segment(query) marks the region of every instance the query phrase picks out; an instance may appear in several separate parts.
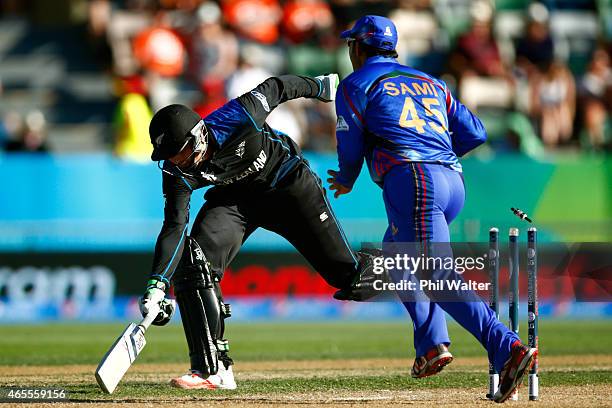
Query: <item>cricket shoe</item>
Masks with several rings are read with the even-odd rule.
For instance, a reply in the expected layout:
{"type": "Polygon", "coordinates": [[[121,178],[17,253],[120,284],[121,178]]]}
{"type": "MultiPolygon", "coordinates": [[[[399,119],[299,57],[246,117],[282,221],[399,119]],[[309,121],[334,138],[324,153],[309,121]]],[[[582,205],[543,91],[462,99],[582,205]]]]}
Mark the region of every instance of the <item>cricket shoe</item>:
{"type": "Polygon", "coordinates": [[[425,378],[439,373],[442,369],[453,361],[453,356],[449,351],[447,346],[443,344],[439,344],[428,351],[424,356],[418,357],[415,360],[412,368],[411,375],[414,378],[425,378]]]}
{"type": "Polygon", "coordinates": [[[505,363],[500,375],[499,387],[493,398],[495,402],[502,403],[506,401],[521,384],[524,376],[531,368],[534,363],[538,353],[537,348],[531,348],[521,343],[518,339],[511,345],[511,355],[505,363]]]}
{"type": "Polygon", "coordinates": [[[217,389],[232,390],[237,388],[233,373],[232,366],[225,368],[224,364],[220,364],[217,374],[211,375],[207,377],[203,377],[199,371],[195,370],[190,370],[190,372],[180,377],[175,378],[170,381],[170,385],[177,388],[186,389],[208,389],[212,390],[217,389]]]}

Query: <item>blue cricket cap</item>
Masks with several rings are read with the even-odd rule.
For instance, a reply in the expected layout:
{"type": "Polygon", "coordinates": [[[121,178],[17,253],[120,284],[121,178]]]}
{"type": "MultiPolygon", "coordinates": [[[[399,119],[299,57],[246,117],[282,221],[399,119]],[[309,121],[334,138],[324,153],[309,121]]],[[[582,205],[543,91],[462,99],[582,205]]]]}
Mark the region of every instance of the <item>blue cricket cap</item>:
{"type": "Polygon", "coordinates": [[[341,38],[346,39],[353,39],[375,48],[383,50],[394,51],[396,47],[398,39],[397,31],[393,22],[389,19],[385,17],[374,15],[366,15],[358,20],[353,27],[349,30],[342,32],[341,38]]]}

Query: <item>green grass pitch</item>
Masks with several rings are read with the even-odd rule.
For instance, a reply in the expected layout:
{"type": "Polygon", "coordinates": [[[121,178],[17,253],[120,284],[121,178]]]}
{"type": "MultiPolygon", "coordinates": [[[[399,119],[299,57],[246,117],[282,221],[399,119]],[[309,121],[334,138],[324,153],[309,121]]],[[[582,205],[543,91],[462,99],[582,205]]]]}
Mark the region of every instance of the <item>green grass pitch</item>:
{"type": "MultiPolygon", "coordinates": [[[[402,323],[348,323],[344,322],[314,323],[306,322],[280,323],[228,324],[227,336],[231,343],[231,354],[235,361],[331,360],[337,362],[338,369],[342,369],[342,360],[374,358],[390,359],[401,358],[411,361],[414,356],[410,321],[402,323]]],[[[93,369],[110,345],[123,329],[124,325],[114,324],[50,324],[46,325],[28,325],[2,326],[0,340],[0,366],[42,365],[47,366],[82,364],[92,365],[91,383],[85,380],[77,384],[71,384],[59,378],[57,383],[71,390],[73,398],[98,401],[107,398],[99,390],[93,379],[93,369]]],[[[387,375],[372,375],[367,372],[336,377],[245,379],[237,391],[224,391],[219,395],[241,396],[256,393],[313,392],[331,392],[337,390],[401,390],[413,387],[439,388],[480,387],[486,389],[486,367],[476,370],[457,370],[416,382],[409,377],[410,366],[406,366],[402,373],[392,369],[387,375]]],[[[542,356],[610,355],[611,321],[543,321],[540,325],[540,351],[542,356]]],[[[178,363],[188,369],[188,356],[181,325],[174,324],[166,327],[152,327],[147,336],[147,346],[135,364],[178,363]]],[[[540,382],[546,386],[562,385],[607,384],[611,382],[612,373],[608,367],[574,370],[570,367],[549,369],[543,365],[540,382]]],[[[171,389],[165,385],[139,380],[123,382],[112,398],[129,398],[164,396],[187,396],[185,391],[171,389]]],[[[483,357],[485,353],[480,344],[456,324],[450,324],[449,329],[453,343],[451,350],[458,357],[483,357]]],[[[521,327],[521,336],[526,339],[526,327],[521,327]]],[[[9,382],[0,385],[16,385],[9,382]]]]}

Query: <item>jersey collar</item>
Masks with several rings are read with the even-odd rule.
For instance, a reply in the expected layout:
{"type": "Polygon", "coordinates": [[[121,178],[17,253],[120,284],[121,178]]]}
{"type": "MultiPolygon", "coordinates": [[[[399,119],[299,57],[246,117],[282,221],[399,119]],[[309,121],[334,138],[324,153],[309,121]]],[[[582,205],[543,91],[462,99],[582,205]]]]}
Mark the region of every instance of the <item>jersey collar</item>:
{"type": "Polygon", "coordinates": [[[380,63],[397,62],[397,59],[392,57],[388,57],[379,55],[375,55],[375,56],[368,58],[365,62],[364,66],[367,65],[371,64],[380,63]]]}

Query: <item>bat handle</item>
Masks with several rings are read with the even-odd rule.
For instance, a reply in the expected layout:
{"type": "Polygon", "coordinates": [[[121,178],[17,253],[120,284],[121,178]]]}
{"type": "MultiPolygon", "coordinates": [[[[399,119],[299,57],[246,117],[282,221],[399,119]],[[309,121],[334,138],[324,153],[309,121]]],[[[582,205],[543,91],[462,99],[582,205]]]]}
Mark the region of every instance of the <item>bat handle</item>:
{"type": "Polygon", "coordinates": [[[153,322],[159,313],[160,312],[160,308],[159,304],[157,304],[153,307],[152,307],[146,317],[144,317],[138,325],[138,327],[142,329],[143,332],[147,332],[146,331],[150,326],[153,322]]]}

